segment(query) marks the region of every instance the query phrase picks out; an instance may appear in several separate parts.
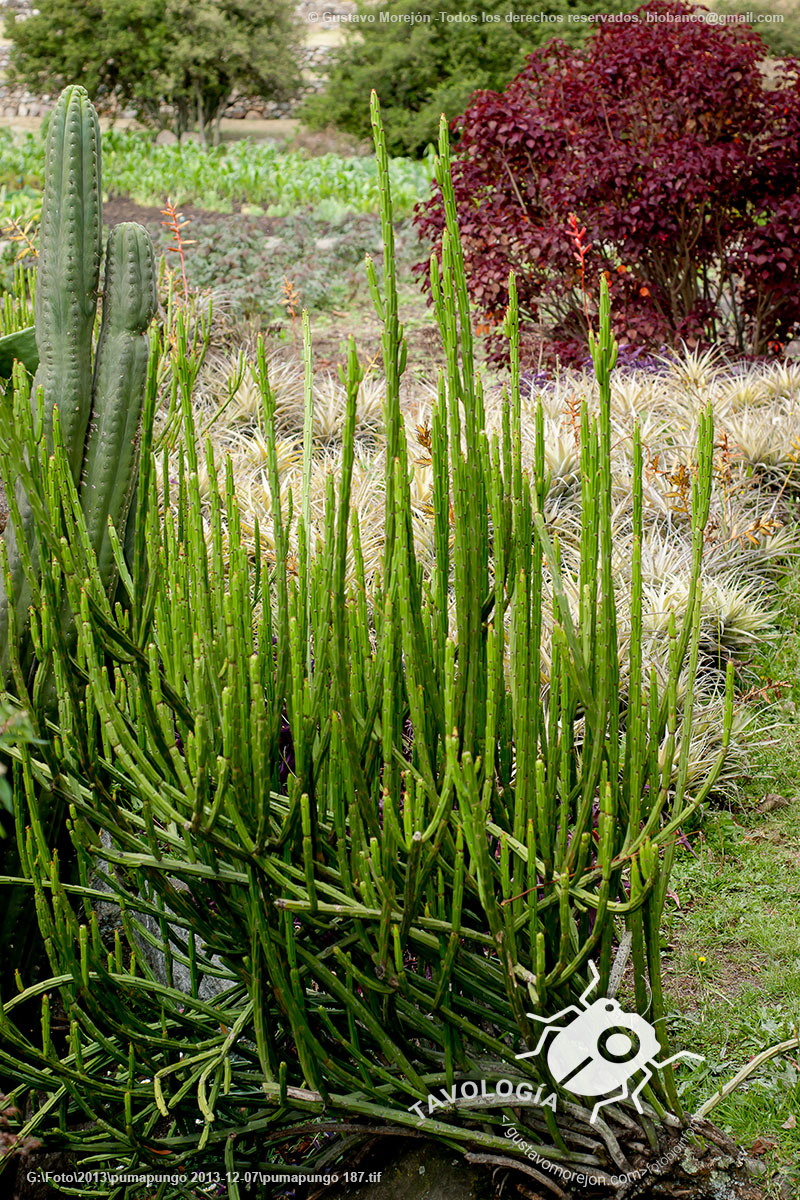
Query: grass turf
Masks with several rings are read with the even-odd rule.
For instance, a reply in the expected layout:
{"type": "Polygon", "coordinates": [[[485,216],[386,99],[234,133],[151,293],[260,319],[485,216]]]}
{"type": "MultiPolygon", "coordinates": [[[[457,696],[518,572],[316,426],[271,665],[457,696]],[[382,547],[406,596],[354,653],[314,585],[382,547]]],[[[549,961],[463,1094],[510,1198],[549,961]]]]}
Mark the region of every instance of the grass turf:
{"type": "MultiPolygon", "coordinates": [[[[725,809],[710,809],[691,840],[695,856],[684,850],[676,860],[663,931],[665,990],[670,1007],[670,1027],[674,1048],[703,1053],[706,1061],[695,1068],[681,1067],[677,1075],[685,1108],[692,1113],[761,1051],[796,1034],[800,1021],[800,636],[800,567],[796,563],[783,580],[779,600],[782,635],[771,652],[756,660],[764,680],[790,681],[781,698],[763,706],[757,721],[764,729],[773,723],[769,746],[754,753],[738,797],[725,809]]],[[[800,1196],[800,1049],[765,1063],[708,1115],[765,1164],[767,1195],[800,1196]]]]}

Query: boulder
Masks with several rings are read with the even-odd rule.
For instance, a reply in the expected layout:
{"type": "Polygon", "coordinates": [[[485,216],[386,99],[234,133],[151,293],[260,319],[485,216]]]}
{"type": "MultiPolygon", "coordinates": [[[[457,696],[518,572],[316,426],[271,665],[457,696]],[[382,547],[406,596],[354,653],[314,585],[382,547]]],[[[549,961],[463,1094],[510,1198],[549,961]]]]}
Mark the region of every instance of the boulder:
{"type": "MultiPolygon", "coordinates": [[[[114,945],[114,931],[122,926],[119,908],[114,891],[105,879],[117,869],[101,858],[98,862],[98,872],[92,876],[89,885],[114,897],[107,902],[96,898],[93,903],[101,939],[110,951],[114,945]]],[[[141,934],[136,934],[139,955],[146,961],[158,981],[165,985],[169,982],[160,924],[156,917],[143,913],[135,916],[157,945],[141,934]]],[[[210,955],[210,964],[221,975],[199,972],[198,995],[201,1000],[210,1001],[233,986],[234,981],[217,955],[210,955]]],[[[189,966],[172,958],[172,986],[187,996],[191,995],[192,981],[189,966]]],[[[185,958],[187,954],[187,940],[185,930],[176,926],[174,939],[170,937],[169,942],[172,955],[180,954],[185,958]]],[[[102,845],[110,850],[114,845],[110,832],[103,830],[100,835],[102,845]]],[[[170,881],[176,891],[188,891],[187,885],[172,877],[170,881]]],[[[198,938],[196,946],[199,955],[204,953],[204,944],[198,938]]],[[[168,926],[171,909],[165,905],[165,915],[168,926]]]]}

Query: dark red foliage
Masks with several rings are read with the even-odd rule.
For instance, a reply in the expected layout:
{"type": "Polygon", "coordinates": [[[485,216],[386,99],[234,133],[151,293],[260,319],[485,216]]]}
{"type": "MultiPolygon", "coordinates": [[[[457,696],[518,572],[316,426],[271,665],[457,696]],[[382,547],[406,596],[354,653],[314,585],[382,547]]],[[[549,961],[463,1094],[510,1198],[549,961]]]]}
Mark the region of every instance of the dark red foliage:
{"type": "MultiPolygon", "coordinates": [[[[766,52],[758,34],[743,24],[707,25],[684,0],[654,0],[638,9],[629,23],[605,24],[582,49],[553,40],[535,53],[504,93],[481,91],[451,127],[460,137],[453,151],[454,186],[472,299],[484,323],[497,324],[507,305],[509,268],[515,271],[520,302],[523,348],[538,348],[543,338],[548,352],[570,362],[586,356],[586,322],[580,272],[585,269],[591,318],[600,271],[608,275],[616,337],[629,348],[720,342],[740,354],[761,355],[790,340],[800,320],[800,60],[783,59],[779,84],[766,85],[759,64],[766,52]],[[584,226],[583,255],[576,253],[575,231],[584,226]]],[[[439,254],[443,212],[439,193],[416,210],[415,223],[439,254]]],[[[498,335],[495,358],[505,352],[498,335]]]]}

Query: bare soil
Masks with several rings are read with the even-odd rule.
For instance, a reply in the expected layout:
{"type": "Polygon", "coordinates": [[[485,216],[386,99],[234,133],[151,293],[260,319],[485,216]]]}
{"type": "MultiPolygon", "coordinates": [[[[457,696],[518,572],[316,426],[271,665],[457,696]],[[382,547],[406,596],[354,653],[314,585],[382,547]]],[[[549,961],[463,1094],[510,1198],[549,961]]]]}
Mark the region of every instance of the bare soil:
{"type": "Polygon", "coordinates": [[[759,1164],[747,1158],[739,1147],[710,1121],[695,1121],[693,1140],[672,1136],[662,1144],[661,1154],[671,1162],[663,1168],[653,1162],[653,1155],[639,1157],[633,1165],[643,1178],[622,1182],[612,1191],[550,1176],[524,1163],[517,1167],[513,1158],[475,1153],[463,1156],[407,1130],[397,1137],[378,1136],[352,1150],[347,1169],[359,1183],[342,1183],[342,1166],[339,1184],[309,1185],[301,1190],[302,1200],[502,1200],[672,1200],[768,1200],[759,1178],[759,1164]]]}
{"type": "MultiPolygon", "coordinates": [[[[162,226],[166,219],[162,210],[137,204],[127,198],[113,196],[103,201],[103,221],[106,226],[111,227],[122,222],[134,221],[143,225],[154,237],[160,235],[162,226]]],[[[206,224],[216,224],[227,225],[240,219],[240,213],[221,213],[188,206],[181,206],[180,212],[185,219],[192,222],[200,221],[206,224]]],[[[248,214],[247,220],[270,237],[275,234],[280,222],[280,218],[248,214]]]]}
{"type": "MultiPolygon", "coordinates": [[[[399,259],[398,282],[401,289],[400,315],[408,347],[408,361],[404,389],[409,399],[417,395],[416,381],[435,381],[444,361],[438,329],[422,290],[411,277],[411,263],[424,256],[424,250],[418,246],[411,227],[407,224],[395,231],[399,259]]],[[[382,325],[375,314],[363,269],[358,272],[359,282],[345,311],[329,310],[310,314],[315,367],[325,370],[334,370],[347,359],[344,345],[350,334],[356,337],[360,359],[363,365],[382,362],[382,325]]],[[[253,214],[247,211],[223,213],[182,205],[179,212],[191,225],[188,236],[193,238],[198,230],[218,230],[222,237],[229,230],[233,236],[246,223],[248,230],[257,230],[266,238],[281,237],[287,218],[253,214]]],[[[103,219],[107,228],[125,220],[143,224],[154,239],[164,236],[165,214],[156,207],[142,206],[125,197],[111,196],[103,203],[103,219]]],[[[380,276],[382,249],[379,241],[371,252],[380,276]]],[[[286,264],[291,279],[291,263],[286,264]]]]}
{"type": "MultiPolygon", "coordinates": [[[[221,140],[225,142],[248,138],[255,141],[271,140],[283,142],[292,139],[297,135],[301,125],[300,120],[293,118],[277,118],[265,120],[223,119],[221,123],[221,140]]],[[[0,118],[0,126],[27,132],[36,132],[41,126],[41,117],[16,117],[0,118]]],[[[101,116],[99,120],[101,129],[143,129],[142,125],[135,120],[126,118],[111,118],[101,116]]]]}

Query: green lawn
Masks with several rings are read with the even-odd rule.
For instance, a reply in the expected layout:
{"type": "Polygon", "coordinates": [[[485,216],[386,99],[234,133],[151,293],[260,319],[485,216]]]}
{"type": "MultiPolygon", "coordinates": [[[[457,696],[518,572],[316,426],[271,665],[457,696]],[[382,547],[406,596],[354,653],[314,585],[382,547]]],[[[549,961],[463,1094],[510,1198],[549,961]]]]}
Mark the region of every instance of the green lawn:
{"type": "MultiPolygon", "coordinates": [[[[687,1111],[694,1111],[759,1052],[794,1035],[800,1022],[800,691],[798,617],[800,572],[795,566],[781,588],[782,636],[773,652],[756,661],[764,680],[792,680],[779,699],[762,705],[756,720],[761,732],[774,723],[770,738],[773,744],[755,752],[738,797],[727,809],[708,809],[702,827],[690,838],[697,857],[684,850],[676,863],[671,885],[677,899],[669,900],[663,934],[665,950],[665,988],[671,1008],[671,1029],[674,1046],[704,1054],[706,1062],[695,1068],[683,1066],[678,1074],[687,1111]]],[[[800,1196],[800,1051],[793,1051],[766,1062],[709,1114],[716,1123],[763,1160],[768,1172],[769,1194],[777,1196],[780,1176],[791,1175],[800,1196]]]]}

